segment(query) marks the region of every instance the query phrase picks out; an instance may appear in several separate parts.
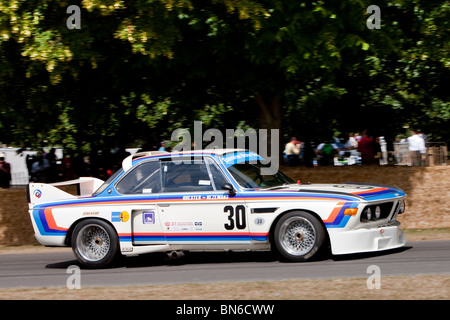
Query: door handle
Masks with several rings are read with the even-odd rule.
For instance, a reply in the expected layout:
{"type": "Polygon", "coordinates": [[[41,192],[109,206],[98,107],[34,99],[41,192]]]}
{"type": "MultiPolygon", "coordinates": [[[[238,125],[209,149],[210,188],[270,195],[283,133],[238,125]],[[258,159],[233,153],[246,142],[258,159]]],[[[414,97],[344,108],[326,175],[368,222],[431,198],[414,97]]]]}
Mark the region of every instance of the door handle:
{"type": "Polygon", "coordinates": [[[161,203],[163,204],[158,204],[159,207],[168,207],[171,205],[167,203],[161,203]]]}

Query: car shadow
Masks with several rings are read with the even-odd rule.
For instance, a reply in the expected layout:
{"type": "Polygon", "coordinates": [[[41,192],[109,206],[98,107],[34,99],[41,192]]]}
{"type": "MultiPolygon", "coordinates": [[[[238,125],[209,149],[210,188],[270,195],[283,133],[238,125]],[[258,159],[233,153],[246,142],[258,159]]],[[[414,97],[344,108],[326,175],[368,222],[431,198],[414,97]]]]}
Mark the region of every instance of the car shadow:
{"type": "Polygon", "coordinates": [[[134,268],[152,266],[160,266],[165,265],[169,266],[192,265],[198,264],[223,263],[261,262],[273,262],[279,260],[276,254],[269,252],[187,252],[180,257],[174,258],[169,254],[153,253],[135,257],[126,257],[126,259],[122,259],[123,267],[130,268],[134,268]]]}
{"type": "MultiPolygon", "coordinates": [[[[138,268],[145,267],[168,266],[173,266],[216,263],[231,263],[254,262],[271,262],[279,260],[279,258],[275,253],[269,252],[186,252],[181,257],[175,258],[171,254],[163,253],[152,253],[128,257],[122,256],[109,266],[103,269],[124,268],[138,268]]],[[[84,269],[77,260],[68,260],[45,265],[46,268],[55,269],[67,269],[69,266],[74,265],[78,266],[82,269],[84,269]]]]}
{"type": "MultiPolygon", "coordinates": [[[[188,252],[174,259],[173,255],[165,253],[152,253],[136,256],[127,257],[123,256],[118,259],[113,264],[103,269],[126,268],[138,268],[164,266],[171,266],[194,265],[217,263],[233,263],[254,262],[269,263],[267,262],[290,263],[298,263],[281,258],[279,254],[271,251],[255,252],[237,252],[230,251],[226,252],[188,252]]],[[[412,246],[406,246],[400,248],[374,252],[339,255],[332,255],[329,251],[323,252],[310,260],[300,263],[305,263],[343,261],[359,260],[400,253],[412,249],[412,246]]],[[[77,260],[69,260],[46,265],[46,268],[55,269],[66,269],[72,265],[78,266],[82,269],[84,269],[77,260]]]]}
{"type": "Polygon", "coordinates": [[[68,267],[73,265],[80,266],[79,262],[76,260],[68,260],[70,261],[55,262],[57,263],[48,264],[44,267],[51,269],[67,269],[68,267]]]}

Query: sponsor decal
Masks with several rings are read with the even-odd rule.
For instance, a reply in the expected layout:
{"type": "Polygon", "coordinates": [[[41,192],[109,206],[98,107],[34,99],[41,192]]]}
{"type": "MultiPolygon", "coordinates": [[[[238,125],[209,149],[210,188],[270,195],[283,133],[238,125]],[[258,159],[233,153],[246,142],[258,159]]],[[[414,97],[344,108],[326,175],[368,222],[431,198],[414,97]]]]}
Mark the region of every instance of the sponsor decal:
{"type": "Polygon", "coordinates": [[[223,154],[222,159],[225,164],[227,168],[235,164],[243,162],[247,162],[254,161],[252,162],[256,164],[257,160],[264,160],[259,155],[253,152],[236,152],[238,153],[223,154]]]}
{"type": "Polygon", "coordinates": [[[122,212],[121,212],[120,216],[120,220],[123,222],[127,222],[129,220],[129,216],[128,212],[124,211],[122,212]]]}
{"type": "Polygon", "coordinates": [[[121,220],[120,221],[120,216],[121,212],[112,212],[111,217],[111,221],[114,222],[120,222],[121,220]]]}
{"type": "Polygon", "coordinates": [[[210,186],[211,184],[210,180],[199,180],[198,183],[198,185],[206,186],[210,186]]]}
{"type": "Polygon", "coordinates": [[[143,215],[143,224],[155,224],[155,212],[153,211],[144,211],[142,217],[143,215]]]}
{"type": "Polygon", "coordinates": [[[254,221],[255,225],[260,225],[258,226],[264,225],[265,221],[264,218],[260,217],[257,218],[256,217],[254,221]]]}
{"type": "Polygon", "coordinates": [[[165,222],[166,231],[202,231],[203,225],[202,221],[169,221],[165,222]]]}
{"type": "Polygon", "coordinates": [[[201,200],[202,198],[202,196],[198,195],[192,195],[190,196],[183,196],[183,200],[201,200]]]}
{"type": "Polygon", "coordinates": [[[97,212],[83,212],[84,217],[85,216],[94,215],[98,215],[99,214],[98,210],[97,212]]]}
{"type": "Polygon", "coordinates": [[[37,188],[34,192],[34,196],[37,198],[41,198],[42,194],[42,192],[38,189],[37,188]]]}
{"type": "Polygon", "coordinates": [[[111,217],[111,221],[114,222],[126,222],[129,220],[129,216],[128,212],[124,211],[120,212],[112,212],[111,217]]]}
{"type": "Polygon", "coordinates": [[[208,200],[216,200],[225,199],[229,199],[229,195],[227,194],[225,195],[207,195],[206,198],[208,200]]]}
{"type": "Polygon", "coordinates": [[[188,201],[193,200],[218,200],[229,199],[229,195],[227,194],[214,194],[210,195],[193,195],[183,196],[182,200],[188,201]]]}

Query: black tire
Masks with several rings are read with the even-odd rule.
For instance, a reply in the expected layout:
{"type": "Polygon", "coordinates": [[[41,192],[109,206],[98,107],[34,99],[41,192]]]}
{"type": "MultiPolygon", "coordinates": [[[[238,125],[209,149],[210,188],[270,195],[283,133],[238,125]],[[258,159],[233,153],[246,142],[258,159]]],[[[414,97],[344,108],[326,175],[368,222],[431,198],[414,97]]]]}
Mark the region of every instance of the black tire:
{"type": "Polygon", "coordinates": [[[114,228],[106,222],[98,219],[85,219],[76,225],[73,231],[71,242],[72,249],[79,262],[86,268],[102,268],[109,265],[117,258],[119,251],[119,241],[118,236],[114,228]]]}
{"type": "Polygon", "coordinates": [[[312,258],[321,248],[325,240],[325,231],[323,226],[319,220],[313,215],[307,212],[301,211],[293,211],[282,216],[275,226],[274,235],[274,243],[277,250],[284,258],[290,261],[298,262],[305,261],[312,258]]]}

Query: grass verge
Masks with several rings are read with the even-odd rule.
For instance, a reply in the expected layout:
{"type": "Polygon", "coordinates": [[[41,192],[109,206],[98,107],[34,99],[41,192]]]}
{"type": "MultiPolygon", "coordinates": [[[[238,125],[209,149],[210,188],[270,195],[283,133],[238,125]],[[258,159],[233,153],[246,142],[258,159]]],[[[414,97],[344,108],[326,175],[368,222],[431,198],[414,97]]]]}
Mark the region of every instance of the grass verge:
{"type": "Polygon", "coordinates": [[[56,288],[50,288],[28,289],[24,288],[0,289],[0,299],[53,300],[170,300],[448,300],[450,296],[450,275],[428,275],[426,276],[397,276],[381,277],[380,289],[369,289],[367,284],[368,278],[357,278],[309,280],[296,280],[228,283],[142,286],[118,287],[85,287],[80,289],[56,288]]]}

